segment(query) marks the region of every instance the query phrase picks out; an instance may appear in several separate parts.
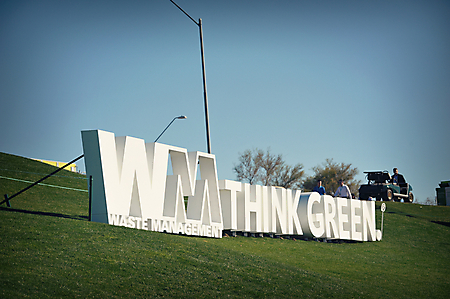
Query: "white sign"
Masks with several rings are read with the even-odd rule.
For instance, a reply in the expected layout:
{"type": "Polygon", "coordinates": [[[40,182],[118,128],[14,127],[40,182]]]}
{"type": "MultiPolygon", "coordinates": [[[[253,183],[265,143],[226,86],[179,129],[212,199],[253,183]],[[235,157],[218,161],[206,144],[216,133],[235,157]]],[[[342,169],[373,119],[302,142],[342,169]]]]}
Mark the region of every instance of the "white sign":
{"type": "Polygon", "coordinates": [[[283,235],[295,235],[315,238],[366,241],[377,241],[377,234],[375,223],[375,202],[333,197],[326,195],[322,196],[315,192],[309,193],[281,188],[254,185],[228,180],[219,181],[217,175],[215,155],[198,152],[188,152],[183,148],[157,143],[145,143],[144,140],[132,137],[115,137],[113,133],[98,130],[82,131],[83,145],[87,175],[93,177],[92,205],[91,209],[92,221],[138,229],[188,235],[221,238],[223,230],[257,233],[269,233],[283,235]],[[187,209],[184,201],[187,197],[187,209]]]}

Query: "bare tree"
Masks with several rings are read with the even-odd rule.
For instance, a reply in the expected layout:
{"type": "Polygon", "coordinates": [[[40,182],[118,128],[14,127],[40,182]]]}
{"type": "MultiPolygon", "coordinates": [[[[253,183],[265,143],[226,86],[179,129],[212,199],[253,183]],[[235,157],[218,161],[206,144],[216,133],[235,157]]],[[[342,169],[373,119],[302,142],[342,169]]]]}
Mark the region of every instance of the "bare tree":
{"type": "Polygon", "coordinates": [[[239,164],[234,167],[233,170],[236,173],[238,181],[245,181],[251,184],[255,184],[260,179],[261,165],[261,161],[264,154],[262,150],[257,149],[252,151],[248,150],[244,151],[244,153],[240,154],[239,159],[239,164]]]}
{"type": "Polygon", "coordinates": [[[291,166],[285,164],[277,168],[277,170],[273,178],[271,185],[276,186],[282,187],[288,189],[300,189],[302,185],[302,182],[304,174],[303,165],[299,163],[291,167],[291,166]]]}
{"type": "Polygon", "coordinates": [[[234,167],[233,169],[237,176],[237,180],[247,182],[251,184],[261,184],[267,186],[277,186],[294,189],[299,188],[302,184],[304,173],[302,164],[297,164],[294,166],[287,165],[283,159],[281,154],[277,155],[271,153],[269,148],[266,152],[259,149],[251,150],[247,150],[239,156],[239,164],[234,167]]]}
{"type": "Polygon", "coordinates": [[[283,165],[284,165],[284,162],[281,155],[275,155],[271,154],[269,149],[268,149],[263,157],[261,161],[261,166],[262,170],[261,179],[262,184],[266,186],[272,186],[272,181],[276,178],[274,177],[279,168],[283,165]]]}

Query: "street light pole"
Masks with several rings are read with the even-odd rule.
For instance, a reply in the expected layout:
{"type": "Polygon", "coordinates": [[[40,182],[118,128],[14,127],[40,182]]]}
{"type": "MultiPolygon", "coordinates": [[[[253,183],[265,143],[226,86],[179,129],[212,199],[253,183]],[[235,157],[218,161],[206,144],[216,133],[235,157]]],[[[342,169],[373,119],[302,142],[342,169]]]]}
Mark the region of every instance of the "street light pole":
{"type": "Polygon", "coordinates": [[[211,147],[210,134],[209,122],[208,101],[207,97],[206,80],[205,62],[204,53],[203,39],[202,22],[201,17],[198,22],[196,21],[186,12],[178,5],[172,0],[169,0],[179,9],[199,27],[200,39],[201,52],[202,68],[203,84],[204,102],[205,114],[206,130],[207,146],[207,150],[210,155],[211,151],[211,147]]]}
{"type": "Polygon", "coordinates": [[[159,139],[170,126],[176,119],[186,119],[187,117],[183,115],[177,117],[174,117],[172,120],[166,127],[162,132],[156,139],[154,142],[157,142],[159,139]]]}
{"type": "Polygon", "coordinates": [[[199,25],[200,41],[201,48],[202,68],[203,83],[204,97],[205,117],[206,125],[207,149],[209,154],[211,154],[211,148],[210,133],[209,122],[208,101],[207,97],[206,80],[205,60],[204,56],[203,35],[202,26],[202,22],[201,18],[199,18],[198,27],[199,25]]]}

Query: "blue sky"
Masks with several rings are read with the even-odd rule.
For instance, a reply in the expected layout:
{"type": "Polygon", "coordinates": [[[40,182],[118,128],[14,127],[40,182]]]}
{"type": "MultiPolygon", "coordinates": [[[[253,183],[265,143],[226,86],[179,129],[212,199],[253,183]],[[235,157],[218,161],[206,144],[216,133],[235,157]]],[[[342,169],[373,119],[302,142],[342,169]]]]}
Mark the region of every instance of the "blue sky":
{"type": "MultiPolygon", "coordinates": [[[[435,189],[441,180],[450,180],[449,140],[450,120],[450,1],[199,1],[177,0],[178,4],[195,19],[202,18],[203,24],[212,149],[216,156],[219,179],[236,179],[232,169],[240,153],[247,149],[259,148],[282,154],[288,164],[302,163],[309,175],[312,168],[330,158],[337,162],[351,163],[360,173],[357,178],[364,181],[363,171],[399,169],[414,188],[416,198],[422,201],[435,196],[435,189]]],[[[100,129],[113,132],[118,136],[129,135],[152,142],[175,116],[186,115],[188,119],[175,121],[159,141],[197,151],[207,152],[198,27],[168,0],[137,1],[0,1],[0,151],[33,158],[68,161],[82,154],[81,130],[100,129]]]]}

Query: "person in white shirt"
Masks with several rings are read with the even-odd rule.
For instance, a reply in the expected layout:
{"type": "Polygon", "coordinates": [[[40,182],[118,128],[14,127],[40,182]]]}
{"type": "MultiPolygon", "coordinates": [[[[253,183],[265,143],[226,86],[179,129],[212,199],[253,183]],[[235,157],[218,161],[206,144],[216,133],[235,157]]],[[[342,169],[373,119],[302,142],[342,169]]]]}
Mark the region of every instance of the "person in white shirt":
{"type": "Polygon", "coordinates": [[[338,181],[340,185],[337,190],[335,194],[335,197],[348,198],[352,198],[351,193],[348,186],[344,184],[343,180],[342,179],[338,181]]]}

